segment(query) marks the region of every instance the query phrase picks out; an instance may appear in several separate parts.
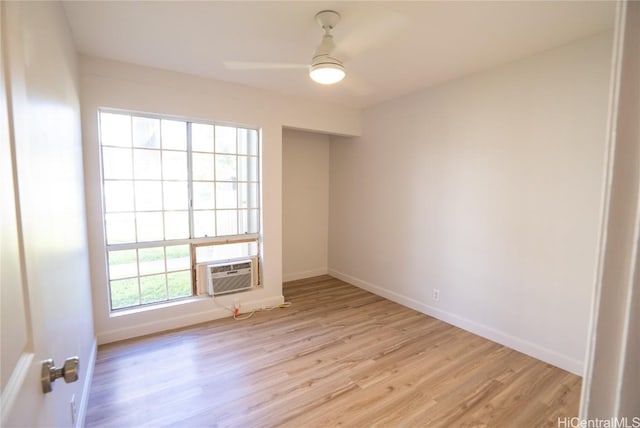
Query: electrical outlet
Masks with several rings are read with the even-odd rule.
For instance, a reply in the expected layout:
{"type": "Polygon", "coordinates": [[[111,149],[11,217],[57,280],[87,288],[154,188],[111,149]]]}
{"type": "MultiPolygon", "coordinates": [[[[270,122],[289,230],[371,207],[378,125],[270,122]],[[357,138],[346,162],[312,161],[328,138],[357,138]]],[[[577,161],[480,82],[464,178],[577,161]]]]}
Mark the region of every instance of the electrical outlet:
{"type": "Polygon", "coordinates": [[[71,416],[72,426],[75,426],[76,422],[77,414],[77,409],[75,399],[75,394],[73,394],[70,400],[70,406],[71,416]]]}
{"type": "Polygon", "coordinates": [[[435,301],[439,301],[440,295],[440,290],[438,289],[433,289],[432,299],[435,301]]]}

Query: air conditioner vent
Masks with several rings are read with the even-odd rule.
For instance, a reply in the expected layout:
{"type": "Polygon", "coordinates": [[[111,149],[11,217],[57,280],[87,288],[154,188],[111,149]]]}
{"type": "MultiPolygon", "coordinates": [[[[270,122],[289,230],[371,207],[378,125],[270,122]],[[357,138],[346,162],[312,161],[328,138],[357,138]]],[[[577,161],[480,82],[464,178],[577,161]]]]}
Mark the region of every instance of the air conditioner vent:
{"type": "Polygon", "coordinates": [[[206,265],[206,274],[209,294],[215,296],[248,290],[257,285],[258,281],[257,262],[257,258],[253,257],[251,259],[206,265]]]}
{"type": "Polygon", "coordinates": [[[232,270],[233,270],[233,265],[229,264],[227,265],[213,265],[209,267],[210,271],[212,274],[228,272],[232,270]]]}

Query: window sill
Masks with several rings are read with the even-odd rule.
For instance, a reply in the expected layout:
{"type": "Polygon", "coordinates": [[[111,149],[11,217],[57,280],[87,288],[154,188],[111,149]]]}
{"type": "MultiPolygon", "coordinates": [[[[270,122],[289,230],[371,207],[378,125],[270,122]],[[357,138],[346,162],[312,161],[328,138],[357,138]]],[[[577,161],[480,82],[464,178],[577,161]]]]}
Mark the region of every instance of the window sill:
{"type": "Polygon", "coordinates": [[[143,306],[127,309],[112,311],[108,314],[110,318],[115,318],[137,314],[166,308],[205,301],[210,300],[212,296],[193,296],[186,298],[170,302],[155,304],[151,304],[143,306]]]}

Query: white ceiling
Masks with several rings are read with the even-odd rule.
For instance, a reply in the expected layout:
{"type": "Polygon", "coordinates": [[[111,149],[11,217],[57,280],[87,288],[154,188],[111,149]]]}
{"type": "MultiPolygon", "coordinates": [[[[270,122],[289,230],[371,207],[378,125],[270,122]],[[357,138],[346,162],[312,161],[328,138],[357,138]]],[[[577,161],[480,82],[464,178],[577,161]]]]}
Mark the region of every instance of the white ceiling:
{"type": "Polygon", "coordinates": [[[305,1],[273,2],[264,1],[200,2],[116,2],[110,1],[68,2],[64,6],[78,50],[84,54],[197,75],[357,107],[364,107],[448,80],[517,59],[612,28],[615,5],[613,1],[465,2],[371,2],[355,1],[309,2],[305,1]],[[252,61],[308,64],[323,34],[313,15],[323,9],[334,9],[343,16],[334,33],[338,57],[344,61],[348,73],[344,81],[331,87],[318,85],[310,80],[305,69],[227,70],[223,61],[252,61]]]}

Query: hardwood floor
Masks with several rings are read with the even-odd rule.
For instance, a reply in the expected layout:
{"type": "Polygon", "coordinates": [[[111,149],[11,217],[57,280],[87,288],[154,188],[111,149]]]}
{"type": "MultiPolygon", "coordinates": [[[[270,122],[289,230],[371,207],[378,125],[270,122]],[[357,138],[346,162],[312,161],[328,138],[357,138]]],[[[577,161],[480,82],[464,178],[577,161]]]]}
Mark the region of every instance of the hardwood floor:
{"type": "Polygon", "coordinates": [[[234,426],[257,427],[369,426],[492,427],[557,427],[557,417],[577,416],[581,379],[577,376],[327,276],[284,284],[284,293],[292,307],[257,313],[246,321],[221,320],[153,336],[99,347],[85,426],[94,427],[172,426],[177,427],[234,426]]]}

